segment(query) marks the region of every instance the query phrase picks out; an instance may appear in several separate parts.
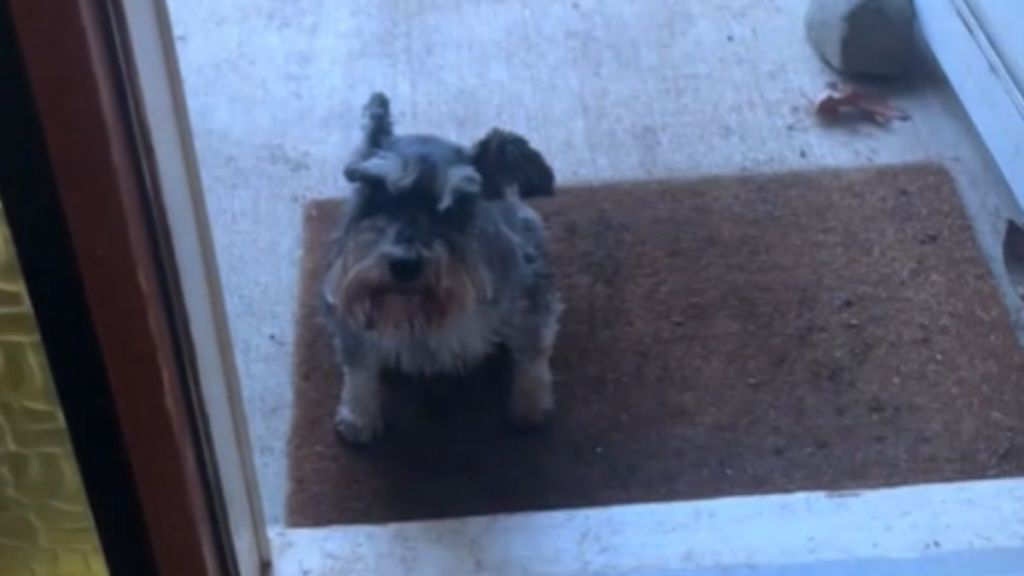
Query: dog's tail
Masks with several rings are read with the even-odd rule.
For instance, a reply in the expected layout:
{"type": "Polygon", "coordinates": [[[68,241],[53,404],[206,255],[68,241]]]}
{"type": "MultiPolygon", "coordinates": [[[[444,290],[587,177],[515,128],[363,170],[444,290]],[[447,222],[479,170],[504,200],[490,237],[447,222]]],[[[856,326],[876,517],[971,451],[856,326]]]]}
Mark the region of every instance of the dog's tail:
{"type": "Polygon", "coordinates": [[[544,157],[523,137],[514,133],[494,128],[480,141],[474,147],[472,152],[473,164],[482,177],[484,198],[502,199],[513,193],[524,199],[536,197],[553,196],[555,187],[555,177],[552,169],[544,157]]]}

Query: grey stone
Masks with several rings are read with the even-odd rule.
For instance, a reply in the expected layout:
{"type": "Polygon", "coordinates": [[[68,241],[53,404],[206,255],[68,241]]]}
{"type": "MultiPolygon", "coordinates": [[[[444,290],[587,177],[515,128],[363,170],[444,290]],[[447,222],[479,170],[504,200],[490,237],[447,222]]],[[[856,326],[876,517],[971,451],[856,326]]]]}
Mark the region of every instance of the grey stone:
{"type": "Polygon", "coordinates": [[[915,60],[917,47],[914,31],[914,13],[912,0],[811,0],[805,19],[806,33],[810,42],[826,63],[843,74],[888,77],[895,77],[906,73],[915,60]]]}

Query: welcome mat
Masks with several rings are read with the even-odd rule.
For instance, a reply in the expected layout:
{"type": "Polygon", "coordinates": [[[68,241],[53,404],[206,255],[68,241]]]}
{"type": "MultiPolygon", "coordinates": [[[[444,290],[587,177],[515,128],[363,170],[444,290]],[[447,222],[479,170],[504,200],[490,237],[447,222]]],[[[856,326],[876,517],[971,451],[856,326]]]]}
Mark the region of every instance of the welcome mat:
{"type": "Polygon", "coordinates": [[[553,362],[559,408],[552,426],[546,432],[523,435],[509,428],[503,413],[506,360],[499,355],[468,378],[433,385],[401,381],[388,385],[387,433],[374,447],[355,451],[338,442],[332,419],[342,380],[328,337],[319,321],[317,296],[327,241],[339,221],[339,200],[314,201],[305,210],[305,245],[295,347],[294,414],[290,443],[288,522],[298,526],[385,521],[811,489],[846,489],[1024,473],[1024,358],[976,246],[948,173],[934,165],[570,188],[534,204],[549,224],[551,249],[566,308],[553,362]]]}

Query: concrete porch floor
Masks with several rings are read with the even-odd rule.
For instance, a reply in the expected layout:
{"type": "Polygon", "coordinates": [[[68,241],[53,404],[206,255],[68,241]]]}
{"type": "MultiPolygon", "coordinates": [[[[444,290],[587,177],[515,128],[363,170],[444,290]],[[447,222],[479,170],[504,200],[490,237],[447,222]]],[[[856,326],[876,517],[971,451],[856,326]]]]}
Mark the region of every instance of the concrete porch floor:
{"type": "Polygon", "coordinates": [[[942,75],[930,70],[894,92],[895,101],[914,117],[885,129],[869,125],[825,128],[807,113],[811,100],[833,76],[803,39],[804,0],[724,0],[672,3],[645,0],[630,4],[593,0],[394,0],[386,2],[235,0],[169,0],[238,362],[267,517],[272,524],[282,523],[287,480],[286,447],[291,411],[291,364],[302,206],[308,199],[344,193],[341,165],[358,136],[359,108],[371,90],[383,90],[391,96],[399,130],[436,132],[470,144],[494,125],[522,132],[548,157],[562,182],[593,182],[886,164],[927,160],[945,163],[957,181],[980,246],[1017,318],[1021,316],[998,259],[1004,220],[1019,209],[942,75]]]}

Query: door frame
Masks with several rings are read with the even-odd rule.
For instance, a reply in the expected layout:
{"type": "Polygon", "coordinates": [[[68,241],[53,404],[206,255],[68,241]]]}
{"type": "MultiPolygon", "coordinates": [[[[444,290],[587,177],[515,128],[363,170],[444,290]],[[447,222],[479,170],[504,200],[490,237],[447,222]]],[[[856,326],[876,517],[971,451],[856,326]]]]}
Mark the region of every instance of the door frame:
{"type": "Polygon", "coordinates": [[[7,5],[36,109],[55,186],[106,375],[119,429],[157,573],[175,576],[254,575],[264,570],[270,553],[238,393],[238,382],[201,196],[173,51],[163,45],[166,16],[161,2],[104,0],[10,0],[7,5]]]}
{"type": "Polygon", "coordinates": [[[984,26],[966,0],[915,0],[915,9],[923,36],[1008,184],[1017,202],[1018,209],[1024,209],[1024,95],[1008,71],[984,26]]]}
{"type": "Polygon", "coordinates": [[[0,66],[6,77],[0,88],[0,176],[0,196],[19,265],[27,289],[49,369],[72,446],[108,571],[113,574],[155,574],[156,566],[122,432],[117,422],[114,398],[84,292],[83,284],[62,210],[41,127],[7,7],[0,4],[0,66]]]}
{"type": "Polygon", "coordinates": [[[111,3],[113,22],[132,99],[136,132],[139,136],[149,184],[160,208],[166,259],[177,272],[177,308],[182,316],[182,332],[190,341],[192,377],[205,420],[211,457],[208,464],[215,479],[219,510],[224,519],[238,575],[258,574],[270,561],[270,546],[256,474],[240,382],[215,251],[168,10],[163,0],[121,0],[111,3]]]}

